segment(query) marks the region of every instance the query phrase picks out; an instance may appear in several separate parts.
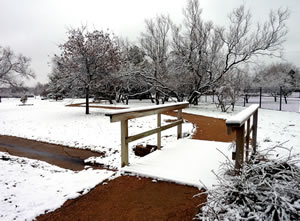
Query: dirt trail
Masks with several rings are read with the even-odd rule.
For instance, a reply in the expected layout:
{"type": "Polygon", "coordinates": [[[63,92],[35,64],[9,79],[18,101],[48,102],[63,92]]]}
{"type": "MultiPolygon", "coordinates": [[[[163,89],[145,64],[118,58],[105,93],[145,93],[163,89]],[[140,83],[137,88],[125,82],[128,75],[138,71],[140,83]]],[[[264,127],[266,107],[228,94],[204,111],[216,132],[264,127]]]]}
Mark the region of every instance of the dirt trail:
{"type": "Polygon", "coordinates": [[[87,221],[130,221],[135,220],[140,221],[145,220],[174,220],[179,221],[192,220],[199,208],[196,206],[206,201],[206,196],[198,197],[192,197],[200,191],[196,188],[165,182],[159,182],[155,183],[150,179],[127,176],[123,176],[111,181],[105,185],[99,185],[87,194],[74,200],[70,200],[61,207],[52,213],[43,215],[37,218],[38,221],[55,221],[59,220],[70,221],[78,220],[87,221]]]}
{"type": "MultiPolygon", "coordinates": [[[[226,120],[209,117],[198,115],[186,113],[182,113],[182,118],[196,125],[197,129],[195,134],[193,134],[192,138],[195,139],[202,140],[215,141],[226,142],[230,142],[234,140],[235,133],[234,131],[231,135],[227,135],[227,130],[225,121],[226,120]]],[[[166,112],[166,114],[172,116],[177,117],[177,113],[172,111],[168,111],[170,112],[166,112]]]]}
{"type": "Polygon", "coordinates": [[[88,150],[77,149],[63,146],[57,145],[41,142],[16,137],[8,136],[4,136],[0,135],[0,151],[7,152],[12,155],[30,158],[45,161],[51,164],[56,165],[63,168],[74,170],[80,170],[84,169],[85,163],[84,165],[84,160],[92,156],[102,156],[103,154],[95,152],[88,150]]]}

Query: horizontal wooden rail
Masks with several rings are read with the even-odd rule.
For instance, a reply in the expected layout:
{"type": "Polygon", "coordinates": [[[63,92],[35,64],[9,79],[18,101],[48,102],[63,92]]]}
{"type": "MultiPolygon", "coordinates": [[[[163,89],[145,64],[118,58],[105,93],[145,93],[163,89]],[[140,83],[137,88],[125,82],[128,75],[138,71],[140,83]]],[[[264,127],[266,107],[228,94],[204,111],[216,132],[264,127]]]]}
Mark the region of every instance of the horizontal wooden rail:
{"type": "Polygon", "coordinates": [[[128,143],[143,138],[147,136],[153,135],[154,134],[168,129],[183,123],[183,120],[179,120],[174,122],[173,123],[156,128],[142,133],[136,135],[130,136],[127,138],[126,139],[126,140],[128,143]]]}
{"type": "Polygon", "coordinates": [[[253,104],[239,113],[233,116],[226,120],[226,125],[228,126],[235,127],[239,127],[243,125],[254,113],[258,110],[259,106],[258,104],[253,104]]]}
{"type": "Polygon", "coordinates": [[[104,114],[110,117],[110,122],[116,122],[121,121],[121,167],[129,164],[128,153],[128,144],[131,142],[151,135],[157,133],[157,148],[160,149],[161,143],[161,132],[172,127],[177,126],[177,137],[178,139],[182,137],[182,125],[183,121],[182,116],[182,109],[188,107],[189,103],[187,102],[181,102],[179,103],[163,105],[158,105],[149,107],[145,107],[135,108],[123,110],[114,111],[104,114]],[[157,128],[137,134],[132,136],[128,136],[128,120],[141,117],[149,116],[150,115],[157,114],[157,128]],[[161,114],[168,111],[172,111],[173,109],[178,111],[177,121],[174,122],[167,125],[161,126],[161,114]]]}
{"type": "Polygon", "coordinates": [[[179,103],[163,105],[159,105],[147,107],[134,108],[130,109],[121,110],[108,113],[105,114],[105,116],[109,116],[111,122],[117,122],[122,120],[126,120],[136,118],[152,115],[161,113],[169,111],[182,109],[188,107],[189,103],[187,102],[179,102],[179,103]]]}
{"type": "Polygon", "coordinates": [[[251,131],[252,133],[252,142],[253,152],[256,152],[257,131],[258,115],[258,111],[259,105],[257,104],[253,104],[247,108],[236,115],[231,117],[226,120],[227,131],[229,135],[230,134],[234,131],[236,132],[236,152],[233,153],[234,158],[236,162],[235,163],[235,167],[238,171],[240,169],[244,161],[244,147],[246,142],[246,161],[248,161],[249,149],[250,137],[251,131]],[[250,127],[251,122],[250,121],[251,116],[253,119],[252,126],[250,127]],[[248,126],[246,127],[245,127],[245,123],[248,126]],[[246,132],[245,134],[245,129],[246,128],[246,132]]]}

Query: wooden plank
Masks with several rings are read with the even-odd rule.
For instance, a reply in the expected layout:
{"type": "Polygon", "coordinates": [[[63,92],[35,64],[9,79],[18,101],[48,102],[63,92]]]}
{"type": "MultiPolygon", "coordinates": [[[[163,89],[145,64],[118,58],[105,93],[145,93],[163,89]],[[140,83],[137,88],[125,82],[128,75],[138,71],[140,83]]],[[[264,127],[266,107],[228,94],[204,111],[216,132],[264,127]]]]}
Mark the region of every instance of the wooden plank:
{"type": "Polygon", "coordinates": [[[249,147],[250,133],[250,117],[247,121],[247,125],[246,136],[246,162],[248,162],[249,151],[249,147]]]}
{"type": "MultiPolygon", "coordinates": [[[[157,149],[160,150],[161,148],[161,131],[158,131],[157,134],[157,149]]],[[[159,114],[161,113],[157,114],[157,128],[160,128],[161,126],[161,114],[159,114]]]]}
{"type": "MultiPolygon", "coordinates": [[[[177,139],[183,138],[182,137],[182,124],[179,124],[177,127],[177,139]]],[[[179,109],[178,111],[178,115],[177,119],[180,120],[182,120],[182,109],[179,109]]]]}
{"type": "Polygon", "coordinates": [[[126,139],[127,143],[129,143],[136,140],[143,138],[147,136],[149,136],[158,132],[160,132],[170,128],[178,125],[183,123],[183,120],[179,120],[177,121],[176,121],[170,124],[162,126],[161,127],[150,130],[136,135],[130,136],[126,139]]]}
{"type": "Polygon", "coordinates": [[[183,102],[179,103],[170,105],[160,105],[144,108],[129,109],[120,111],[115,111],[110,113],[106,113],[105,116],[109,116],[111,122],[117,122],[123,120],[131,119],[136,118],[147,116],[162,113],[168,111],[174,110],[181,109],[188,107],[189,103],[187,102],[183,102]]]}
{"type": "Polygon", "coordinates": [[[245,130],[244,132],[245,127],[244,124],[243,126],[235,128],[236,134],[236,155],[235,168],[238,172],[242,166],[244,159],[244,136],[245,130]]]}
{"type": "Polygon", "coordinates": [[[127,166],[129,162],[128,157],[128,142],[126,140],[128,136],[128,121],[126,120],[122,120],[121,123],[121,167],[127,166]]]}
{"type": "Polygon", "coordinates": [[[253,125],[252,123],[253,127],[252,138],[252,142],[253,152],[256,153],[257,137],[257,133],[258,117],[258,110],[254,113],[253,118],[253,125]]]}

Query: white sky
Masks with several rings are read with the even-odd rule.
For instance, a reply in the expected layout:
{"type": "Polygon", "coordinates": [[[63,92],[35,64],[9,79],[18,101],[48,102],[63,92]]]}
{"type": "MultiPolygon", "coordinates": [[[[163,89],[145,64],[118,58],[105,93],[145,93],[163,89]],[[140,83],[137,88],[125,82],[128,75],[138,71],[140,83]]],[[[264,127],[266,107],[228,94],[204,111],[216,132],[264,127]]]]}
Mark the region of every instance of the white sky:
{"type": "MultiPolygon", "coordinates": [[[[118,36],[126,37],[130,40],[135,41],[144,27],[144,19],[154,17],[160,13],[169,14],[173,21],[179,23],[182,19],[182,9],[186,4],[186,0],[0,0],[0,46],[9,46],[15,51],[23,54],[32,58],[32,67],[37,75],[37,79],[27,84],[32,85],[37,81],[44,83],[47,82],[47,76],[50,72],[49,62],[54,53],[59,53],[57,45],[64,42],[66,38],[66,27],[77,27],[83,24],[88,24],[89,28],[104,29],[108,29],[114,32],[118,36]]],[[[297,22],[300,22],[300,0],[200,0],[200,5],[203,10],[203,17],[220,25],[226,24],[227,15],[233,8],[237,7],[243,3],[252,11],[254,20],[264,20],[267,16],[271,8],[276,9],[279,7],[288,7],[292,13],[288,22],[289,32],[285,45],[284,43],[286,60],[300,66],[300,33],[297,22]]]]}

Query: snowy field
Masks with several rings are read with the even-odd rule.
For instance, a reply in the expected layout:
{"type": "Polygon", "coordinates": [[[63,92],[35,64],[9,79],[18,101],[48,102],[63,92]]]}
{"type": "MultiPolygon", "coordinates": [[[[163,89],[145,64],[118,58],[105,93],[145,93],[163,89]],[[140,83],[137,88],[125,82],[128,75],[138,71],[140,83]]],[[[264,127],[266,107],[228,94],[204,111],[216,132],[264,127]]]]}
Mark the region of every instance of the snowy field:
{"type": "MultiPolygon", "coordinates": [[[[65,100],[60,102],[42,101],[38,99],[29,99],[28,103],[34,105],[28,106],[18,106],[20,103],[18,99],[2,99],[0,106],[0,134],[15,136],[69,146],[105,152],[105,157],[94,159],[111,167],[118,168],[120,164],[120,123],[110,123],[109,118],[104,116],[109,110],[105,109],[91,108],[91,115],[84,115],[84,107],[66,107],[65,104],[84,102],[80,100],[65,100]]],[[[18,220],[31,219],[47,210],[53,210],[63,204],[67,199],[76,197],[89,191],[88,190],[113,174],[106,170],[86,170],[79,172],[74,172],[56,167],[43,162],[16,157],[1,152],[0,157],[0,191],[1,195],[0,202],[0,220],[18,220]]],[[[300,153],[300,113],[283,112],[259,109],[258,140],[259,149],[264,149],[284,143],[285,147],[289,148],[293,147],[293,153],[300,153]]],[[[244,108],[238,106],[234,113],[221,113],[215,109],[215,105],[201,104],[197,106],[193,106],[184,110],[185,112],[226,119],[244,108]]],[[[156,116],[150,116],[129,121],[129,134],[132,135],[156,127],[156,116]]],[[[208,154],[204,161],[199,159],[198,163],[213,162],[210,166],[204,165],[204,173],[211,173],[212,169],[217,170],[223,156],[219,154],[216,161],[208,154]]],[[[172,128],[162,133],[162,146],[176,141],[176,128],[172,128]]],[[[156,135],[131,143],[130,147],[138,143],[156,144],[156,135]]],[[[185,136],[189,136],[194,130],[193,124],[184,123],[183,128],[185,136]]],[[[153,105],[148,101],[137,102],[130,102],[129,107],[146,106],[153,105]]],[[[130,162],[139,162],[139,158],[134,155],[130,149],[130,162]]],[[[201,181],[205,184],[212,185],[211,178],[202,177],[201,181]]],[[[202,150],[204,154],[214,152],[217,147],[212,151],[209,145],[202,150]]],[[[176,180],[176,177],[168,177],[161,173],[160,179],[176,180]]],[[[172,119],[172,117],[162,115],[162,120],[172,119]]],[[[190,163],[189,162],[179,162],[177,166],[190,163]]],[[[169,167],[170,171],[176,171],[176,167],[169,167]]],[[[187,172],[187,179],[194,177],[187,172]]],[[[168,176],[176,176],[176,173],[169,173],[168,176]]],[[[288,153],[280,149],[279,153],[288,153]]],[[[180,178],[179,182],[184,183],[180,178]]]]}
{"type": "MultiPolygon", "coordinates": [[[[300,94],[299,92],[295,92],[287,98],[287,104],[285,103],[284,98],[283,96],[282,98],[282,111],[295,112],[300,112],[300,94]]],[[[262,104],[261,108],[264,109],[275,110],[279,110],[280,106],[280,101],[279,95],[277,98],[277,102],[274,102],[274,97],[269,96],[265,94],[264,94],[262,98],[262,104]]],[[[259,96],[250,96],[248,102],[249,100],[249,102],[245,104],[246,107],[251,105],[252,104],[259,104],[259,96]]],[[[211,96],[202,96],[200,99],[201,102],[206,103],[213,103],[213,97],[211,96]]],[[[236,107],[238,106],[243,107],[244,105],[244,101],[242,97],[235,103],[236,107]]],[[[214,98],[216,103],[217,100],[216,95],[214,98]]]]}

